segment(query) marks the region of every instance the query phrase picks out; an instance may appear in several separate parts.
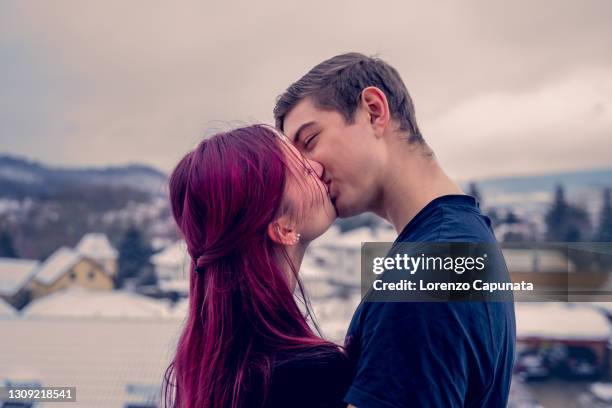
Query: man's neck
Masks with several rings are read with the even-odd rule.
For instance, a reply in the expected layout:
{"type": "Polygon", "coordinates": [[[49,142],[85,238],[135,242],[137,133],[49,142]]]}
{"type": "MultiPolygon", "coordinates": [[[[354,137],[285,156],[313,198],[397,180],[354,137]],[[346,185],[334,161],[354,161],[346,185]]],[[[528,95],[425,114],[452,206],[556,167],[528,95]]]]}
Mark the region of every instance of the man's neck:
{"type": "Polygon", "coordinates": [[[399,234],[410,221],[430,202],[436,198],[451,194],[464,194],[457,184],[452,181],[446,174],[433,156],[426,153],[426,148],[411,145],[405,149],[394,149],[390,155],[389,169],[385,178],[379,205],[375,213],[389,221],[399,234]]]}

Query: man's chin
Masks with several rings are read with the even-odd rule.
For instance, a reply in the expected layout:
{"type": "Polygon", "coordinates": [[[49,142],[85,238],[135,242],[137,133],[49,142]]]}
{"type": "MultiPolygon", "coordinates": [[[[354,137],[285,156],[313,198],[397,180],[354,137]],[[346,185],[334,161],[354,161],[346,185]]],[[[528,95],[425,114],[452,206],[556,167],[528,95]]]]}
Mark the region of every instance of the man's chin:
{"type": "Polygon", "coordinates": [[[336,201],[334,201],[333,205],[337,215],[337,217],[342,219],[344,218],[348,218],[354,216],[359,215],[359,212],[356,211],[352,208],[345,206],[341,205],[343,204],[336,201]]]}

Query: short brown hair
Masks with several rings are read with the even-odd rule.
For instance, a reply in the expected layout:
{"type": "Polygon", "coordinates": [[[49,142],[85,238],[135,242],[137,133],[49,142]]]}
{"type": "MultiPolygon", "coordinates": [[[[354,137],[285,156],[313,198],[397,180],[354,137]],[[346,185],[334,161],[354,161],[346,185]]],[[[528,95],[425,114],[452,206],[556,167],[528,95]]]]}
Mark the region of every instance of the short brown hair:
{"type": "Polygon", "coordinates": [[[369,86],[375,86],[384,92],[388,101],[391,117],[399,122],[399,129],[410,133],[410,141],[424,142],[416,121],[414,105],[406,87],[397,71],[391,66],[379,58],[371,57],[358,53],[348,53],[335,56],[317,65],[300,79],[294,83],[278,98],[273,112],[277,127],[283,131],[285,117],[294,106],[305,98],[310,97],[319,109],[336,111],[343,115],[347,123],[353,123],[355,110],[358,106],[363,89],[369,86]]]}

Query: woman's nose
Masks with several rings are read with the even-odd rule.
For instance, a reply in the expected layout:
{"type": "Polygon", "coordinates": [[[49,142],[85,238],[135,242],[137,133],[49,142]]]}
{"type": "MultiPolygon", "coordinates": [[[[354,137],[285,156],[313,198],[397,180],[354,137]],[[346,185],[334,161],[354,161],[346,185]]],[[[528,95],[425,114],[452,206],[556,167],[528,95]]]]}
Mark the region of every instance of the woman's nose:
{"type": "Polygon", "coordinates": [[[315,161],[308,159],[308,163],[319,179],[321,179],[323,175],[324,171],[324,169],[323,165],[316,161],[315,161]]]}

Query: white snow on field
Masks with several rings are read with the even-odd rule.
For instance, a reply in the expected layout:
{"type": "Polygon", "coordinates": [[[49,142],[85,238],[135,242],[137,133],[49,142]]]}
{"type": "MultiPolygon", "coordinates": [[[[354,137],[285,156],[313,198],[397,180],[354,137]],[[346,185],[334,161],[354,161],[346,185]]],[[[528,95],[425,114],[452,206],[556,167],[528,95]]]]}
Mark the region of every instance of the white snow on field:
{"type": "Polygon", "coordinates": [[[97,317],[142,318],[169,318],[167,303],[134,293],[125,291],[99,291],[76,287],[63,290],[31,302],[23,311],[24,315],[31,317],[97,317]]]}
{"type": "MultiPolygon", "coordinates": [[[[173,355],[180,328],[179,320],[140,320],[112,319],[96,320],[52,318],[40,319],[23,318],[0,320],[0,325],[3,335],[0,341],[0,381],[4,382],[38,384],[42,386],[76,386],[76,401],[67,405],[76,408],[123,408],[131,404],[135,406],[152,406],[157,400],[164,371],[173,355]]],[[[57,403],[40,403],[37,407],[58,407],[57,403]]]]}
{"type": "Polygon", "coordinates": [[[0,297],[0,318],[3,317],[12,317],[16,315],[17,311],[9,304],[2,299],[0,297]]]}

